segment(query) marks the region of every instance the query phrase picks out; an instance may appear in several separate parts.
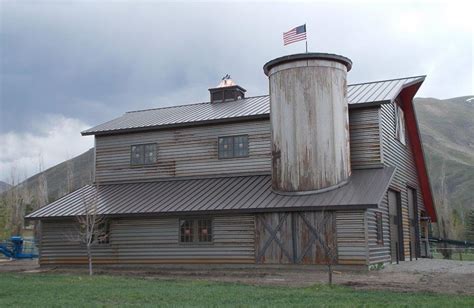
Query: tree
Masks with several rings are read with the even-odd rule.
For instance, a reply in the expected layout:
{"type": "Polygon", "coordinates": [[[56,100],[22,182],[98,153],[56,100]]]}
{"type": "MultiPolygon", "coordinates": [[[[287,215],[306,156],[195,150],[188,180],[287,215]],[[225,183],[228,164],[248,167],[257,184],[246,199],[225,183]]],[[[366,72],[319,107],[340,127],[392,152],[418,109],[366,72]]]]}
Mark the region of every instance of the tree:
{"type": "Polygon", "coordinates": [[[469,241],[474,242],[474,210],[471,210],[467,217],[466,232],[466,239],[469,241]]]}
{"type": "Polygon", "coordinates": [[[82,194],[82,204],[83,208],[82,213],[76,216],[78,227],[76,231],[73,235],[68,236],[71,241],[77,242],[85,247],[88,259],[89,275],[93,275],[93,249],[94,245],[108,240],[108,235],[105,227],[107,222],[104,216],[100,214],[98,210],[99,193],[100,185],[95,185],[91,194],[90,195],[82,194]]]}
{"type": "MultiPolygon", "coordinates": [[[[42,155],[40,154],[38,158],[38,175],[36,189],[36,194],[33,211],[36,210],[48,204],[49,203],[47,178],[44,169],[44,164],[42,155]]],[[[39,239],[41,236],[41,229],[39,221],[34,221],[34,235],[35,239],[39,239]]]]}
{"type": "MultiPolygon", "coordinates": [[[[436,197],[438,206],[441,210],[438,227],[440,237],[444,239],[451,239],[452,229],[452,214],[449,208],[448,195],[447,185],[446,168],[446,161],[444,160],[442,161],[440,173],[439,188],[436,193],[436,197]]],[[[443,243],[440,251],[444,259],[451,259],[452,252],[449,248],[447,243],[443,243]]]]}
{"type": "Polygon", "coordinates": [[[17,168],[12,166],[10,173],[10,179],[9,183],[12,187],[6,192],[4,202],[5,206],[6,224],[6,229],[9,231],[10,235],[21,235],[23,229],[24,223],[24,217],[26,206],[30,203],[31,199],[26,183],[22,181],[17,168]]]}

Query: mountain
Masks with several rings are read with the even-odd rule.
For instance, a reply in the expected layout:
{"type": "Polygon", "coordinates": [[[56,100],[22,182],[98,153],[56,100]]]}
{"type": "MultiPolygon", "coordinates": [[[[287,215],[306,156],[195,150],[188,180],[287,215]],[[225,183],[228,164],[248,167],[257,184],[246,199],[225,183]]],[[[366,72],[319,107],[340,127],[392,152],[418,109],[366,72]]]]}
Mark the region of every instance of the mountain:
{"type": "Polygon", "coordinates": [[[47,183],[48,197],[49,202],[53,202],[66,194],[68,190],[68,168],[71,175],[71,191],[73,191],[92,182],[94,155],[94,149],[92,148],[87,151],[69,160],[65,161],[29,178],[25,182],[28,191],[33,192],[37,189],[39,180],[41,175],[44,175],[47,183]]]}
{"type": "Polygon", "coordinates": [[[431,98],[416,98],[414,102],[426,158],[432,188],[437,206],[438,213],[453,212],[454,218],[460,220],[463,224],[469,210],[474,209],[474,102],[473,96],[467,96],[442,100],[431,98]],[[443,206],[442,197],[442,181],[445,177],[446,197],[447,201],[443,206]],[[449,209],[440,208],[444,206],[449,209]]]}
{"type": "Polygon", "coordinates": [[[9,189],[11,186],[10,184],[6,183],[7,182],[0,181],[0,194],[5,191],[9,189]]]}

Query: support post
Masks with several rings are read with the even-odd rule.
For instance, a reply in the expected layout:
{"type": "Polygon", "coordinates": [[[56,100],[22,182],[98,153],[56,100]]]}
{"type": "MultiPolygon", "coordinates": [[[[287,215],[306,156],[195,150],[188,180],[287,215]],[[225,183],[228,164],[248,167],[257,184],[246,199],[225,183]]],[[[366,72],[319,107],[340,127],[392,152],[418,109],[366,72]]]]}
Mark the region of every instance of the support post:
{"type": "Polygon", "coordinates": [[[400,243],[396,242],[396,263],[399,264],[399,256],[400,258],[399,253],[399,244],[400,243]]]}

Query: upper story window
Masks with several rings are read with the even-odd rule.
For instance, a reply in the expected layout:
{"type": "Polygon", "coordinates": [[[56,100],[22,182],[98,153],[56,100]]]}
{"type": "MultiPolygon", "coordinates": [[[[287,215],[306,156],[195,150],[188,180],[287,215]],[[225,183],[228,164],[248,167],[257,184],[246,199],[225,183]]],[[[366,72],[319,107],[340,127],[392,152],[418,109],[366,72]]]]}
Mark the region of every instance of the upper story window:
{"type": "Polygon", "coordinates": [[[153,164],[156,163],[156,150],[157,146],[156,143],[154,143],[149,144],[131,145],[131,165],[136,166],[153,164]]]}
{"type": "Polygon", "coordinates": [[[180,219],[180,243],[208,243],[212,242],[212,220],[208,218],[199,218],[195,219],[180,219]]]}
{"type": "Polygon", "coordinates": [[[248,144],[248,135],[242,135],[240,136],[233,136],[219,137],[218,144],[218,156],[221,160],[221,158],[227,158],[246,157],[249,155],[248,144]]]}
{"type": "Polygon", "coordinates": [[[395,128],[396,126],[395,135],[396,139],[398,139],[402,144],[406,145],[405,126],[405,122],[404,113],[402,109],[399,105],[395,103],[395,128]]]}

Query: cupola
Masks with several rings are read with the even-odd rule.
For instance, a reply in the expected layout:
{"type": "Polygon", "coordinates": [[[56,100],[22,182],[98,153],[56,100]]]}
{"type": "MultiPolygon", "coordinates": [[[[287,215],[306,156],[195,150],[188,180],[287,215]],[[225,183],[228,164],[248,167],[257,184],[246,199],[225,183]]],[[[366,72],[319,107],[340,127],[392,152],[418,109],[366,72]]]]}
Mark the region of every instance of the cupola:
{"type": "Polygon", "coordinates": [[[211,103],[217,103],[221,102],[232,101],[244,98],[246,90],[238,85],[231,79],[230,75],[226,74],[222,79],[218,86],[214,88],[209,88],[210,95],[210,99],[211,103]]]}

